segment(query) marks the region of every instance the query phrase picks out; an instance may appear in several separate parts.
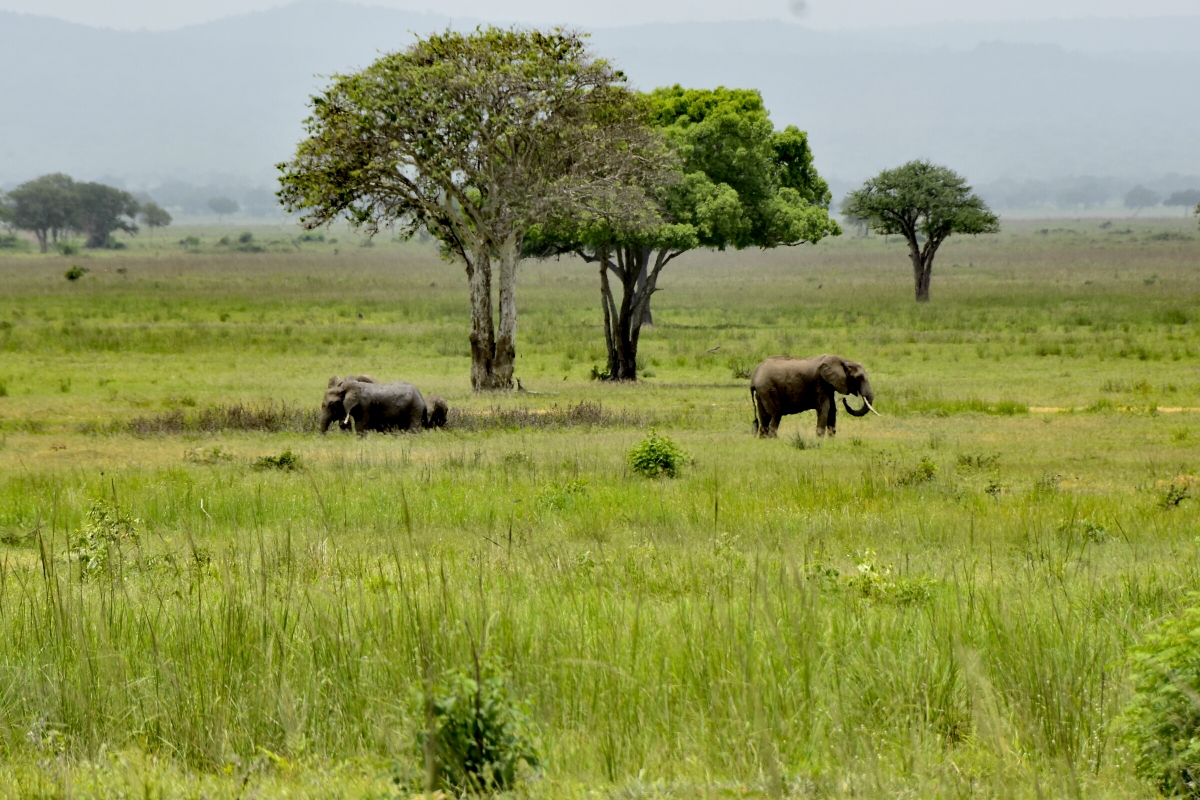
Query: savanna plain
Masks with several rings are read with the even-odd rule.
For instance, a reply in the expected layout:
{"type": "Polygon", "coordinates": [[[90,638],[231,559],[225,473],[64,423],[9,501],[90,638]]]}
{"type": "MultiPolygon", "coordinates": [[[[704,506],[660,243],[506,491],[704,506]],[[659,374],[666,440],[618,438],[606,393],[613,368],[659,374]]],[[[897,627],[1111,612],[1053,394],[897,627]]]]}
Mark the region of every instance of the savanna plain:
{"type": "Polygon", "coordinates": [[[951,240],[937,257],[930,304],[915,304],[904,244],[872,235],[766,252],[688,253],[666,269],[641,344],[641,381],[620,386],[590,379],[605,359],[597,274],[578,260],[525,261],[520,271],[518,366],[524,394],[470,393],[466,277],[428,245],[281,228],[168,230],[97,256],[0,256],[0,797],[412,797],[425,789],[428,699],[458,676],[489,678],[528,720],[519,731],[536,753],[510,792],[527,797],[1154,797],[1155,788],[1136,779],[1120,721],[1130,694],[1127,649],[1200,585],[1200,236],[1193,220],[1007,222],[998,236],[951,240]],[[836,438],[816,439],[814,413],[786,418],[775,441],[753,438],[747,370],[775,353],[835,353],[865,364],[881,416],[839,417],[836,438]],[[450,425],[415,436],[313,431],[327,378],[352,372],[410,381],[449,400],[450,425]],[[646,478],[631,469],[626,454],[653,429],[688,453],[677,477],[646,478]]]}

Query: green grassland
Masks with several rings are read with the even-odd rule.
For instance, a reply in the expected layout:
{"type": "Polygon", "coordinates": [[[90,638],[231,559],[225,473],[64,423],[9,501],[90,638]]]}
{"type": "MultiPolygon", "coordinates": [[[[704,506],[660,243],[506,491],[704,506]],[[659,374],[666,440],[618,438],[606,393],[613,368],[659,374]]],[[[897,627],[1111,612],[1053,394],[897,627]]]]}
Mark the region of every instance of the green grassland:
{"type": "Polygon", "coordinates": [[[852,236],[778,252],[690,253],[667,268],[641,348],[643,380],[633,387],[589,380],[604,359],[597,276],[577,260],[522,265],[517,373],[530,393],[475,396],[469,391],[465,276],[428,244],[362,239],[340,230],[306,242],[291,228],[168,230],[113,252],[0,258],[0,797],[411,797],[422,789],[420,689],[448,669],[500,669],[535,723],[542,764],[515,791],[529,797],[1153,797],[1135,777],[1118,722],[1129,693],[1124,651],[1200,582],[1200,240],[1192,220],[1011,222],[999,236],[950,241],[937,257],[930,305],[917,306],[902,244],[852,236]],[[866,364],[883,417],[840,418],[836,439],[816,440],[813,414],[787,418],[776,441],[753,439],[746,370],[767,354],[838,353],[866,364]],[[448,429],[418,436],[318,436],[307,430],[329,375],[362,371],[444,394],[455,411],[448,429]],[[649,480],[630,471],[625,454],[653,428],[675,439],[691,456],[678,478],[649,480]],[[128,535],[107,548],[87,535],[103,525],[128,535]],[[299,469],[255,466],[290,449],[299,469]],[[273,431],[252,430],[243,419],[275,420],[273,431]],[[73,263],[89,270],[76,282],[62,277],[73,263]]]}

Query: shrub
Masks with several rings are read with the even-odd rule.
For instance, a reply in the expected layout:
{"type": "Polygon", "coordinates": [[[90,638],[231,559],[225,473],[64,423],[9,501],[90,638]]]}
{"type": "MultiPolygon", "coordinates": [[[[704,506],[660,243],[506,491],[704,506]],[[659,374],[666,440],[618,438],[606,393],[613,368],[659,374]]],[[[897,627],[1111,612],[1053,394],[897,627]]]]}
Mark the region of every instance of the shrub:
{"type": "Polygon", "coordinates": [[[54,246],[60,254],[64,256],[69,256],[78,254],[80,250],[78,243],[70,241],[64,240],[59,242],[54,246]]]}
{"type": "Polygon", "coordinates": [[[65,273],[64,275],[67,280],[73,282],[78,280],[84,276],[89,270],[73,264],[65,273]]]}
{"type": "Polygon", "coordinates": [[[84,577],[93,577],[104,571],[109,563],[111,554],[125,542],[136,546],[140,539],[138,528],[142,521],[122,515],[116,505],[104,500],[94,502],[87,513],[87,519],[81,528],[75,540],[73,554],[80,564],[84,577]]]}
{"type": "Polygon", "coordinates": [[[657,477],[664,474],[669,477],[675,478],[679,469],[688,459],[687,454],[667,436],[659,436],[653,429],[643,441],[634,446],[627,455],[632,470],[648,477],[657,477]]]}
{"type": "Polygon", "coordinates": [[[433,733],[433,752],[441,782],[452,790],[476,792],[505,790],[515,784],[520,761],[537,768],[539,760],[532,734],[532,725],[524,709],[510,696],[503,673],[492,671],[486,676],[471,677],[459,670],[451,670],[444,674],[431,699],[419,694],[420,703],[432,717],[432,730],[421,730],[417,737],[418,747],[424,752],[433,733]]]}
{"type": "Polygon", "coordinates": [[[1122,717],[1124,728],[1135,757],[1135,769],[1140,776],[1154,782],[1166,794],[1200,798],[1200,593],[1192,593],[1187,596],[1191,606],[1178,615],[1164,621],[1139,644],[1130,648],[1129,659],[1133,695],[1122,717]]]}
{"type": "Polygon", "coordinates": [[[899,485],[915,485],[928,482],[933,481],[938,470],[938,465],[931,460],[927,456],[923,456],[918,465],[900,475],[895,482],[899,485]]]}
{"type": "Polygon", "coordinates": [[[15,234],[0,234],[0,250],[10,249],[11,250],[18,250],[22,251],[28,249],[29,243],[15,234]]]}
{"type": "Polygon", "coordinates": [[[255,460],[253,467],[261,469],[278,469],[290,471],[299,469],[301,465],[299,456],[293,453],[289,447],[282,452],[279,456],[263,456],[255,460]]]}

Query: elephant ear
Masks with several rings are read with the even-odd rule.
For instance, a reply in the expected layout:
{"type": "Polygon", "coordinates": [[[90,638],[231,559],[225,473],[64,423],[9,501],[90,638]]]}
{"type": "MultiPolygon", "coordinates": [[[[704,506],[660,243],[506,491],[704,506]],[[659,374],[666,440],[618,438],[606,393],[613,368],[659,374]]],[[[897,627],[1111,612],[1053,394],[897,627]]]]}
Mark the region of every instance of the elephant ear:
{"type": "Polygon", "coordinates": [[[835,391],[844,395],[850,394],[846,369],[843,360],[835,356],[827,356],[822,361],[819,367],[819,373],[821,377],[833,386],[835,391]]]}
{"type": "Polygon", "coordinates": [[[330,378],[326,388],[332,388],[336,386],[339,382],[339,378],[335,375],[330,378]]]}

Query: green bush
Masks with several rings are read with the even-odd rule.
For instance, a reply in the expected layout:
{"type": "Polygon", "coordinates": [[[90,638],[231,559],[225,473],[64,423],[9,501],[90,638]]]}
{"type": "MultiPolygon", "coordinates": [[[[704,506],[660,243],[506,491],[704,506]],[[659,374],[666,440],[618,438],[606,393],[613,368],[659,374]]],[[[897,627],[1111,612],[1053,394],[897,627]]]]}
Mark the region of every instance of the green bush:
{"type": "Polygon", "coordinates": [[[73,554],[80,564],[84,577],[93,577],[103,572],[109,563],[111,555],[126,543],[136,546],[140,541],[139,529],[141,521],[122,515],[116,505],[105,500],[97,500],[87,512],[87,519],[75,538],[73,554]]]}
{"type": "Polygon", "coordinates": [[[290,471],[299,469],[301,465],[300,459],[298,455],[293,453],[290,448],[286,448],[279,456],[263,456],[255,460],[253,466],[260,469],[278,469],[290,471]]]}
{"type": "Polygon", "coordinates": [[[29,249],[29,244],[25,240],[14,234],[0,234],[0,250],[8,249],[22,251],[29,249]]]}
{"type": "Polygon", "coordinates": [[[73,264],[65,273],[64,275],[67,280],[73,282],[78,280],[84,276],[89,270],[73,264]]]}
{"type": "Polygon", "coordinates": [[[524,709],[510,694],[504,674],[493,669],[474,678],[459,670],[445,672],[431,699],[419,694],[420,705],[425,708],[428,699],[432,701],[422,716],[432,715],[432,731],[422,729],[417,736],[418,747],[424,753],[433,733],[433,754],[441,784],[453,790],[463,792],[493,792],[508,789],[515,784],[520,761],[537,768],[539,759],[532,733],[532,724],[524,709]]]}
{"type": "Polygon", "coordinates": [[[653,429],[643,441],[634,446],[627,455],[632,470],[648,477],[657,477],[664,474],[669,477],[676,477],[680,468],[688,459],[687,454],[667,436],[659,436],[653,429]]]}
{"type": "Polygon", "coordinates": [[[1190,593],[1187,598],[1191,605],[1181,613],[1164,621],[1139,644],[1130,648],[1129,658],[1133,696],[1123,715],[1124,728],[1135,756],[1135,769],[1139,775],[1154,782],[1164,794],[1200,798],[1200,593],[1190,593]]]}
{"type": "Polygon", "coordinates": [[[69,256],[78,254],[80,250],[79,243],[70,241],[64,240],[56,243],[55,247],[60,254],[64,256],[69,256]]]}

